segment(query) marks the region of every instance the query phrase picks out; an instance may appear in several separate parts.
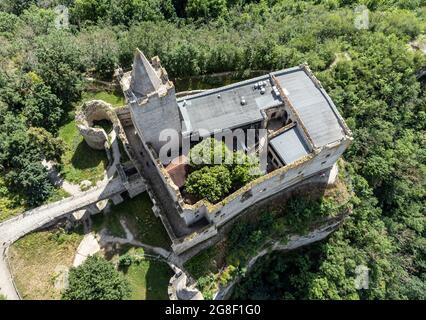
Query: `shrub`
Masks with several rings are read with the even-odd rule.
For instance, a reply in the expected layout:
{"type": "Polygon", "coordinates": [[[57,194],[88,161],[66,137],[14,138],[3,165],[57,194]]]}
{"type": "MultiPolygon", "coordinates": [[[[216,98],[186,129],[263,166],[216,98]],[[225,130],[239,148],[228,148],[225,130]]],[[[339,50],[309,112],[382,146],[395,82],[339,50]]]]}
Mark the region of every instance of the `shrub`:
{"type": "Polygon", "coordinates": [[[129,254],[125,254],[125,255],[120,256],[119,261],[119,266],[122,267],[127,267],[131,265],[133,261],[133,257],[129,254]]]}
{"type": "Polygon", "coordinates": [[[196,168],[200,168],[206,165],[231,164],[233,159],[232,154],[224,143],[217,140],[213,138],[207,138],[202,141],[193,147],[190,151],[190,165],[196,168]]]}
{"type": "Polygon", "coordinates": [[[83,264],[76,268],[71,268],[69,275],[69,286],[62,295],[62,299],[67,300],[121,300],[127,297],[130,293],[130,288],[128,283],[114,267],[113,264],[98,256],[90,256],[83,264]]]}
{"type": "Polygon", "coordinates": [[[233,160],[233,165],[231,173],[232,175],[232,179],[233,183],[237,186],[243,186],[249,182],[255,179],[261,175],[258,158],[246,155],[244,152],[238,151],[234,153],[233,160]]]}
{"type": "Polygon", "coordinates": [[[196,196],[198,198],[205,198],[211,202],[214,203],[218,201],[225,195],[229,192],[232,183],[230,171],[224,166],[220,165],[219,166],[205,167],[199,170],[192,172],[188,177],[185,183],[185,187],[187,192],[192,195],[196,196]]]}

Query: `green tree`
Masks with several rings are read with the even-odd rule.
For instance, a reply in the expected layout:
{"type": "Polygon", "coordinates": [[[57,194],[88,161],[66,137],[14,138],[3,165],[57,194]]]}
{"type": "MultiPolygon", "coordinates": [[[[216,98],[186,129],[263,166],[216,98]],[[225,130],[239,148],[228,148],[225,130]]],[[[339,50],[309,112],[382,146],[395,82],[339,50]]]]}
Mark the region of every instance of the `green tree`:
{"type": "Polygon", "coordinates": [[[28,88],[26,89],[27,93],[24,98],[22,113],[26,118],[29,126],[42,127],[51,132],[56,132],[63,112],[61,101],[53,94],[51,92],[50,88],[44,84],[42,80],[34,73],[29,73],[28,78],[28,88]]]}
{"type": "Polygon", "coordinates": [[[119,46],[116,35],[116,31],[108,27],[90,27],[79,33],[77,40],[82,53],[82,59],[87,70],[93,70],[98,78],[107,80],[111,80],[115,68],[118,64],[118,60],[119,46]]]}
{"type": "Polygon", "coordinates": [[[213,138],[206,138],[196,145],[191,148],[189,156],[191,166],[196,168],[200,168],[206,165],[232,164],[233,160],[232,154],[229,150],[224,142],[217,140],[213,138]]]}
{"type": "Polygon", "coordinates": [[[110,1],[104,0],[75,0],[70,10],[72,22],[79,24],[82,24],[86,22],[97,23],[99,19],[106,17],[109,9],[110,1]]]}
{"type": "Polygon", "coordinates": [[[60,163],[61,156],[65,150],[65,145],[63,140],[59,137],[55,137],[49,132],[43,128],[30,127],[28,130],[29,141],[31,145],[35,146],[39,151],[40,155],[47,160],[53,160],[60,163]]]}
{"type": "Polygon", "coordinates": [[[130,293],[130,289],[129,285],[118,271],[115,270],[114,266],[103,258],[98,256],[90,256],[81,266],[71,269],[69,275],[69,286],[64,292],[61,299],[68,300],[121,300],[127,298],[130,293]]]}
{"type": "Polygon", "coordinates": [[[55,27],[54,23],[56,16],[55,12],[51,9],[40,8],[34,5],[25,10],[23,12],[19,17],[25,22],[25,27],[32,31],[36,35],[47,34],[51,29],[55,27]]]}
{"type": "Polygon", "coordinates": [[[79,99],[82,91],[83,79],[82,71],[84,71],[84,67],[81,60],[81,53],[73,36],[65,31],[57,30],[45,36],[39,37],[37,43],[37,47],[35,51],[35,55],[37,59],[37,63],[35,66],[35,71],[51,89],[52,93],[56,95],[62,102],[63,106],[68,106],[79,99]]]}
{"type": "Polygon", "coordinates": [[[232,180],[234,185],[239,186],[243,186],[249,182],[255,179],[261,175],[261,172],[258,159],[255,157],[246,155],[243,151],[238,151],[234,153],[233,165],[231,170],[232,180]]]}
{"type": "Polygon", "coordinates": [[[225,166],[221,165],[217,165],[210,167],[204,167],[200,169],[189,174],[186,180],[185,185],[185,190],[190,194],[195,196],[200,199],[204,198],[210,201],[210,202],[215,203],[224,197],[230,190],[232,182],[231,175],[229,171],[225,166]]]}
{"type": "Polygon", "coordinates": [[[19,18],[16,15],[0,11],[0,34],[12,34],[16,31],[18,22],[19,22],[19,18]]]}
{"type": "Polygon", "coordinates": [[[147,21],[155,21],[163,19],[164,17],[162,10],[166,10],[170,16],[170,5],[167,4],[167,1],[161,0],[76,0],[71,8],[71,12],[72,20],[80,25],[87,24],[93,25],[102,22],[109,22],[114,25],[129,25],[134,22],[147,21]]]}
{"type": "Polygon", "coordinates": [[[202,18],[203,19],[210,19],[219,17],[224,16],[227,12],[227,0],[188,0],[186,7],[186,12],[187,16],[196,19],[202,18]]]}
{"type": "Polygon", "coordinates": [[[20,15],[24,10],[37,3],[37,0],[3,0],[0,4],[0,10],[15,14],[16,15],[20,15]]]}
{"type": "Polygon", "coordinates": [[[53,187],[48,178],[47,171],[40,162],[34,162],[34,157],[30,156],[19,158],[20,166],[11,170],[6,176],[6,178],[15,191],[25,194],[28,204],[32,206],[40,205],[43,201],[49,197],[53,190],[53,187]]]}

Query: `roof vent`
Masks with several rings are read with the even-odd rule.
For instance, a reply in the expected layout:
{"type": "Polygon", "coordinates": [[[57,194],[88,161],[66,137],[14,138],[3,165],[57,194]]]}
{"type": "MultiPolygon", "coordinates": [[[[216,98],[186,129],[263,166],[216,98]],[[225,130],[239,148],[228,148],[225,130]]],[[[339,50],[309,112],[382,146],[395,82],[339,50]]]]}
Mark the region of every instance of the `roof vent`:
{"type": "Polygon", "coordinates": [[[220,99],[221,97],[220,93],[219,95],[218,93],[217,98],[220,99]]]}
{"type": "Polygon", "coordinates": [[[241,97],[240,104],[242,105],[246,105],[246,101],[244,97],[241,97]]]}
{"type": "Polygon", "coordinates": [[[275,86],[273,86],[272,89],[274,93],[277,97],[280,96],[280,93],[277,87],[275,86]]]}
{"type": "Polygon", "coordinates": [[[266,91],[264,87],[263,87],[260,89],[260,93],[263,95],[265,92],[266,91]]]}

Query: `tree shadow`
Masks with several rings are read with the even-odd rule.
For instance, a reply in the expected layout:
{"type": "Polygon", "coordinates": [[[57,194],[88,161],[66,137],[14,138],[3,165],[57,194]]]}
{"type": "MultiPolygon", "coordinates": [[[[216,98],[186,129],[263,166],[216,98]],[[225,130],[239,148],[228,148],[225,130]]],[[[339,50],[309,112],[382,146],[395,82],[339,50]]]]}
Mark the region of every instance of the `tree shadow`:
{"type": "Polygon", "coordinates": [[[83,139],[78,145],[72,157],[71,162],[74,168],[79,169],[87,169],[97,167],[101,163],[103,163],[103,168],[106,169],[108,161],[105,150],[95,150],[89,147],[83,139]]]}

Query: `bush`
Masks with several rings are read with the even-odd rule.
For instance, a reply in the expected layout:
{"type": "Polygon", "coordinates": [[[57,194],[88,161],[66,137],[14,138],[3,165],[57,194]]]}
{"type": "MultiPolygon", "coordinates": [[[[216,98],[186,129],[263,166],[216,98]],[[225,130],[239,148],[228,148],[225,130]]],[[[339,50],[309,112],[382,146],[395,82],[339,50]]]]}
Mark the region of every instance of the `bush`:
{"type": "Polygon", "coordinates": [[[185,187],[187,192],[192,195],[196,196],[198,198],[205,198],[213,203],[218,202],[222,197],[228,193],[230,189],[232,184],[231,175],[229,171],[226,167],[222,165],[210,167],[205,167],[199,170],[192,172],[188,177],[185,183],[185,187]]]}
{"type": "Polygon", "coordinates": [[[69,286],[62,295],[62,299],[67,300],[121,300],[127,297],[130,293],[130,288],[128,283],[114,267],[113,264],[98,256],[90,256],[81,266],[71,269],[69,275],[69,286]]]}
{"type": "Polygon", "coordinates": [[[207,138],[202,141],[193,147],[190,151],[190,165],[196,168],[200,168],[206,165],[232,164],[232,154],[224,143],[217,140],[213,138],[207,138]]]}
{"type": "Polygon", "coordinates": [[[255,157],[247,156],[244,152],[240,151],[233,153],[229,150],[225,143],[212,138],[208,138],[199,143],[192,148],[189,155],[191,166],[200,170],[195,171],[188,176],[186,186],[186,191],[190,194],[194,195],[199,198],[206,198],[211,202],[218,202],[232,188],[239,188],[260,175],[259,161],[255,157]],[[214,169],[212,168],[220,167],[220,169],[214,169]]]}
{"type": "Polygon", "coordinates": [[[258,159],[252,156],[248,156],[240,151],[234,152],[232,172],[231,170],[233,184],[234,183],[237,186],[243,186],[249,182],[255,179],[261,175],[258,159]]]}
{"type": "Polygon", "coordinates": [[[187,16],[196,19],[202,18],[203,19],[210,19],[219,17],[224,16],[227,12],[227,0],[189,0],[186,6],[186,10],[187,16]]]}
{"type": "Polygon", "coordinates": [[[119,261],[119,266],[122,267],[128,267],[132,264],[133,260],[132,256],[130,254],[126,254],[122,256],[120,256],[119,261]]]}
{"type": "Polygon", "coordinates": [[[220,275],[220,280],[219,278],[220,283],[222,286],[226,286],[229,282],[229,281],[233,279],[234,276],[237,272],[238,271],[236,267],[232,265],[229,265],[224,269],[220,275]]]}

